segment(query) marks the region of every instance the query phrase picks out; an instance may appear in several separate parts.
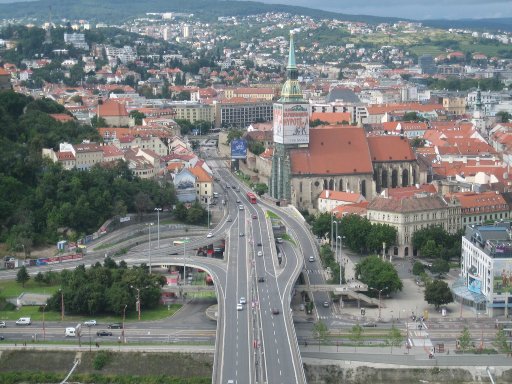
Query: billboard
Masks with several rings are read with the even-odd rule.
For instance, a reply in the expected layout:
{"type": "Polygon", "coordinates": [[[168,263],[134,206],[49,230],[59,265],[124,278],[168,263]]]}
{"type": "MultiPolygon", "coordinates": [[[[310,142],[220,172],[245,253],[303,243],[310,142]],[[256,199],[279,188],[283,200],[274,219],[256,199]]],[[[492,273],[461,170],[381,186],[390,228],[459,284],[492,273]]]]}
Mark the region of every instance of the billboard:
{"type": "Polygon", "coordinates": [[[235,139],[231,141],[231,158],[234,159],[246,159],[247,155],[247,142],[243,139],[235,139]]]}
{"type": "Polygon", "coordinates": [[[303,104],[283,104],[275,103],[273,109],[273,130],[274,142],[284,144],[309,144],[309,115],[307,105],[303,104]]]}
{"type": "Polygon", "coordinates": [[[508,292],[510,295],[512,292],[512,259],[494,259],[494,266],[493,270],[494,278],[494,284],[493,288],[494,294],[504,294],[508,292]]]}

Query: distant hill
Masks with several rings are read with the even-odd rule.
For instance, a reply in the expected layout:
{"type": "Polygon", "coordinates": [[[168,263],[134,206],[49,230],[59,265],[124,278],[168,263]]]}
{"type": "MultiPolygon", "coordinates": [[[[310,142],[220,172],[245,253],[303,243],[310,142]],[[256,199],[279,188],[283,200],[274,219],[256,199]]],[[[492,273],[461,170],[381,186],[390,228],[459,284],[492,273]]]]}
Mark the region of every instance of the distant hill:
{"type": "MultiPolygon", "coordinates": [[[[242,16],[270,12],[287,12],[293,14],[305,15],[317,18],[336,18],[351,21],[357,21],[371,23],[391,23],[405,19],[362,15],[352,15],[330,12],[304,7],[261,3],[253,1],[213,0],[152,0],[148,1],[132,0],[41,0],[4,4],[0,3],[0,14],[3,19],[16,18],[34,18],[40,21],[48,20],[51,6],[52,20],[72,19],[71,20],[83,19],[95,22],[119,23],[138,16],[142,16],[148,12],[175,12],[192,13],[197,17],[203,20],[213,20],[221,16],[242,16]]],[[[512,31],[512,18],[495,19],[433,20],[421,21],[425,25],[442,28],[464,28],[512,31]]]]}
{"type": "Polygon", "coordinates": [[[215,19],[220,16],[240,16],[270,12],[286,12],[294,14],[308,15],[313,17],[342,18],[346,20],[361,21],[370,23],[391,22],[399,19],[371,16],[345,15],[303,7],[280,5],[273,5],[250,1],[194,0],[189,1],[175,0],[152,0],[148,1],[130,0],[82,0],[78,1],[64,0],[41,0],[37,1],[4,4],[0,4],[0,14],[2,18],[35,18],[42,20],[48,20],[50,5],[53,20],[68,19],[84,19],[94,21],[102,21],[112,23],[120,22],[137,16],[141,16],[148,12],[177,12],[192,13],[203,19],[215,19]]]}

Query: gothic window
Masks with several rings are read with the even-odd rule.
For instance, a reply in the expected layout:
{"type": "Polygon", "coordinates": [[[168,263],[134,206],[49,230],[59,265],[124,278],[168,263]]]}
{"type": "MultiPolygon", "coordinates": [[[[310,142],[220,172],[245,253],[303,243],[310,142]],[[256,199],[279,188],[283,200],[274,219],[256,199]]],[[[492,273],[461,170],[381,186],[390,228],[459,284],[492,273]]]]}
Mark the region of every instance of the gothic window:
{"type": "Polygon", "coordinates": [[[302,193],[303,191],[303,185],[302,181],[300,182],[299,183],[299,192],[302,193]]]}
{"type": "Polygon", "coordinates": [[[324,179],[323,182],[323,188],[324,190],[328,189],[328,183],[327,179],[324,179]]]}
{"type": "Polygon", "coordinates": [[[366,199],[366,180],[362,180],[361,183],[361,187],[360,191],[361,195],[363,195],[366,199]]]}
{"type": "Polygon", "coordinates": [[[335,180],[331,179],[329,181],[329,187],[328,189],[330,190],[334,190],[334,181],[335,180]]]}
{"type": "Polygon", "coordinates": [[[398,172],[396,169],[392,171],[391,182],[391,188],[396,188],[398,185],[398,172]]]}
{"type": "Polygon", "coordinates": [[[409,184],[409,173],[407,169],[404,169],[402,172],[402,187],[407,187],[409,184]]]}
{"type": "Polygon", "coordinates": [[[343,191],[343,179],[340,178],[339,180],[338,189],[339,191],[343,191]]]}
{"type": "Polygon", "coordinates": [[[385,169],[382,170],[382,174],[381,181],[382,179],[381,186],[383,188],[388,188],[388,171],[385,169]]]}
{"type": "Polygon", "coordinates": [[[412,176],[413,178],[413,182],[412,182],[414,185],[418,183],[417,181],[417,177],[416,170],[417,169],[413,168],[412,176]]]}

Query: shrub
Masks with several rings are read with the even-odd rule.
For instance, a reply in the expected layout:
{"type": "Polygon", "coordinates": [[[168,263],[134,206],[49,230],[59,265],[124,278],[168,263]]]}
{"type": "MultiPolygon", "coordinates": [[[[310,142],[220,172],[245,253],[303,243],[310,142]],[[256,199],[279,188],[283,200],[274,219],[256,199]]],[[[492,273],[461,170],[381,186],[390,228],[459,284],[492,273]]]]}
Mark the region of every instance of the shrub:
{"type": "Polygon", "coordinates": [[[111,358],[111,354],[107,351],[99,351],[94,358],[93,362],[93,366],[95,370],[99,370],[103,369],[110,360],[111,358]]]}

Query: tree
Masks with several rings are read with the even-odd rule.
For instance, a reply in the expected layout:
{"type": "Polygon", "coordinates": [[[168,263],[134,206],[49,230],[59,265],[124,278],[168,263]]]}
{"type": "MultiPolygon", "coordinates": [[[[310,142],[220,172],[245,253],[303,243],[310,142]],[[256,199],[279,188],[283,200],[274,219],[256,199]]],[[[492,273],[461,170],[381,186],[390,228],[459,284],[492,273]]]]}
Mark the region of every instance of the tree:
{"type": "Polygon", "coordinates": [[[363,329],[359,324],[355,324],[357,325],[352,326],[351,331],[350,329],[349,339],[354,343],[355,351],[357,351],[357,346],[361,345],[362,344],[363,334],[363,329]]]}
{"type": "Polygon", "coordinates": [[[448,261],[447,261],[443,259],[437,259],[433,261],[431,269],[431,272],[440,276],[444,273],[448,273],[450,269],[450,265],[449,265],[448,261]]]}
{"type": "Polygon", "coordinates": [[[344,216],[340,221],[341,227],[341,235],[345,237],[344,244],[350,248],[353,252],[364,253],[367,249],[367,243],[372,226],[369,220],[358,215],[352,214],[344,216]]]}
{"type": "Polygon", "coordinates": [[[427,240],[423,247],[420,248],[420,252],[423,257],[430,258],[438,258],[440,255],[442,251],[442,245],[436,243],[435,240],[427,240]]]}
{"type": "MultiPolygon", "coordinates": [[[[402,290],[403,284],[399,277],[397,272],[392,264],[387,261],[383,261],[379,256],[370,256],[363,259],[364,260],[356,265],[356,276],[360,276],[359,280],[378,291],[383,289],[383,292],[394,292],[402,290]]],[[[369,291],[368,295],[375,295],[374,291],[369,291]]]]}
{"type": "Polygon", "coordinates": [[[258,196],[262,196],[264,194],[268,192],[268,185],[264,183],[256,183],[253,188],[255,192],[258,196]]]}
{"type": "Polygon", "coordinates": [[[30,278],[30,276],[25,266],[22,266],[18,271],[16,276],[16,280],[17,282],[22,284],[22,287],[24,287],[26,282],[28,282],[30,278]]]}
{"type": "Polygon", "coordinates": [[[414,275],[418,276],[425,272],[425,266],[421,263],[417,261],[415,261],[413,265],[412,272],[414,275]]]}
{"type": "Polygon", "coordinates": [[[367,250],[377,253],[382,250],[383,244],[386,244],[386,247],[392,246],[396,243],[397,233],[396,228],[386,224],[374,223],[376,224],[372,224],[367,238],[367,250]]]}
{"type": "Polygon", "coordinates": [[[185,221],[187,216],[187,209],[184,204],[185,203],[179,202],[178,203],[174,211],[174,214],[177,219],[181,221],[185,221]]]}
{"type": "Polygon", "coordinates": [[[512,121],[512,114],[509,113],[504,111],[501,111],[496,113],[496,117],[498,117],[500,118],[502,123],[506,123],[510,122],[511,119],[512,121]]]}
{"type": "Polygon", "coordinates": [[[108,125],[106,121],[103,117],[99,117],[96,115],[91,118],[91,123],[92,127],[97,128],[103,127],[107,127],[108,125]]]}
{"type": "Polygon", "coordinates": [[[130,111],[129,116],[133,118],[134,119],[135,125],[142,125],[142,121],[146,116],[144,113],[140,112],[137,110],[132,110],[134,111],[130,111]]]}
{"type": "Polygon", "coordinates": [[[230,144],[232,140],[238,139],[242,137],[244,132],[242,130],[236,129],[232,129],[230,130],[229,130],[227,138],[227,144],[230,144]]]}
{"type": "Polygon", "coordinates": [[[451,291],[447,283],[441,280],[433,280],[427,284],[425,289],[424,296],[425,301],[430,304],[434,305],[437,310],[440,306],[446,304],[453,302],[453,296],[451,291]]]}
{"type": "Polygon", "coordinates": [[[472,340],[471,335],[468,328],[465,326],[462,331],[460,336],[458,340],[460,348],[461,348],[464,353],[468,348],[469,348],[472,343],[472,340]]]}
{"type": "Polygon", "coordinates": [[[320,320],[315,323],[314,323],[312,332],[314,337],[318,340],[319,350],[321,341],[325,341],[329,335],[329,331],[326,325],[323,321],[320,320]]]}
{"type": "Polygon", "coordinates": [[[392,355],[393,347],[400,347],[402,343],[404,338],[399,329],[393,324],[393,325],[389,331],[386,336],[386,344],[390,346],[391,348],[391,353],[392,355]]]}
{"type": "Polygon", "coordinates": [[[504,330],[503,329],[499,329],[496,334],[493,344],[499,353],[503,353],[510,354],[511,350],[510,344],[509,344],[507,336],[504,330]]]}
{"type": "Polygon", "coordinates": [[[312,228],[312,232],[317,236],[320,237],[329,236],[329,235],[331,231],[331,214],[327,212],[326,213],[322,213],[316,216],[315,220],[314,220],[312,228]]]}
{"type": "Polygon", "coordinates": [[[42,272],[38,272],[34,279],[35,282],[39,284],[41,284],[45,283],[45,277],[42,272]]]}

